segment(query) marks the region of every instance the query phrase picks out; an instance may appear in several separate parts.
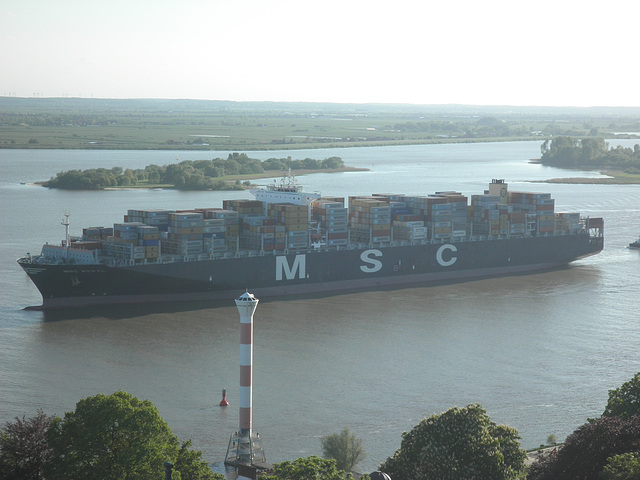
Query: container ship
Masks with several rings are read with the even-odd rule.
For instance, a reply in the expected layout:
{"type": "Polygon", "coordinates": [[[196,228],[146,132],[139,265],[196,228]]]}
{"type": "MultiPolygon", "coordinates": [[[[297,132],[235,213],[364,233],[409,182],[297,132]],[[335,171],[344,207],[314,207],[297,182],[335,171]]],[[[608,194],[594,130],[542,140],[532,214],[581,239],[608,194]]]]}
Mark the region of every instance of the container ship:
{"type": "Polygon", "coordinates": [[[604,219],[590,218],[574,212],[557,212],[551,194],[510,191],[504,180],[494,179],[482,194],[466,196],[456,191],[444,191],[422,196],[395,194],[374,194],[370,196],[330,197],[305,192],[293,177],[287,176],[269,187],[252,189],[253,199],[223,201],[222,207],[187,210],[128,210],[122,222],[109,227],[84,227],[81,238],[69,236],[69,216],[65,219],[66,237],[59,245],[44,244],[40,255],[27,255],[17,261],[43,296],[42,308],[111,304],[229,299],[247,288],[260,298],[398,287],[404,285],[426,285],[552,269],[600,252],[604,243],[604,219]]]}

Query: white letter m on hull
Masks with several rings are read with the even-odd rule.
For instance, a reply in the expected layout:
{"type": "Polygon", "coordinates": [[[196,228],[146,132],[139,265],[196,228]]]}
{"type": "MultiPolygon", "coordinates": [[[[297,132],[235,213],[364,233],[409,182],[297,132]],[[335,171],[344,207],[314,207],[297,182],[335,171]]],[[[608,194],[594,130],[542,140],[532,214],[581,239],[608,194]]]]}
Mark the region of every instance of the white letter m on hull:
{"type": "Polygon", "coordinates": [[[298,278],[305,278],[306,266],[306,256],[302,254],[300,255],[296,255],[292,266],[289,265],[286,256],[280,256],[276,257],[276,281],[280,281],[283,280],[283,273],[287,280],[291,280],[295,278],[297,273],[298,278]]]}

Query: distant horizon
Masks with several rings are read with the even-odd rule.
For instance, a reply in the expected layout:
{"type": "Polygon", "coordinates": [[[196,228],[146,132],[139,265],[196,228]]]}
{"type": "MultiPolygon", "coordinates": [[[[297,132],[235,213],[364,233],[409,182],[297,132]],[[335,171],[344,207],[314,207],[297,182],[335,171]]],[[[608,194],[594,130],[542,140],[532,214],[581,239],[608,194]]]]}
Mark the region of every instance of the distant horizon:
{"type": "Polygon", "coordinates": [[[608,108],[619,109],[640,109],[640,105],[590,105],[586,106],[574,105],[556,105],[508,104],[451,103],[421,103],[399,102],[378,102],[322,101],[304,100],[300,101],[282,100],[242,100],[203,98],[173,97],[113,97],[91,96],[34,96],[0,95],[1,99],[38,100],[105,100],[128,101],[179,101],[245,103],[301,104],[342,105],[368,105],[422,107],[453,107],[514,108],[568,109],[581,109],[579,110],[608,108]]]}
{"type": "Polygon", "coordinates": [[[11,94],[4,93],[0,94],[0,98],[39,99],[80,99],[125,100],[173,100],[206,101],[245,103],[300,103],[323,104],[352,105],[400,105],[423,106],[444,106],[448,105],[457,106],[500,107],[567,108],[640,108],[640,99],[636,105],[626,104],[575,104],[558,102],[554,103],[495,103],[461,102],[450,101],[446,102],[389,101],[330,100],[319,100],[307,99],[301,100],[279,99],[254,99],[246,98],[242,99],[220,98],[191,97],[187,96],[133,96],[79,95],[64,94],[60,95],[48,95],[36,93],[32,94],[11,94]]]}

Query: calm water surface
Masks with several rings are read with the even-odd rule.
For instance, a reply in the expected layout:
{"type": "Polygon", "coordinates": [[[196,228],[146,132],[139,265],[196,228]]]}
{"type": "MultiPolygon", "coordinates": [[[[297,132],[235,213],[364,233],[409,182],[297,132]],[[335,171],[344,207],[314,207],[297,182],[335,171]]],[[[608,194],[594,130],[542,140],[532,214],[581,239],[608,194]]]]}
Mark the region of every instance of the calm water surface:
{"type": "MultiPolygon", "coordinates": [[[[269,462],[321,454],[320,437],[348,427],[363,440],[367,456],[360,470],[372,471],[399,447],[402,432],[410,429],[424,417],[457,406],[481,402],[493,420],[519,429],[524,447],[533,449],[553,433],[560,439],[604,410],[608,392],[640,371],[638,301],[640,253],[624,248],[640,234],[640,186],[555,185],[530,183],[556,177],[598,175],[592,172],[569,172],[527,163],[540,154],[538,141],[491,144],[441,145],[248,153],[255,158],[341,156],[347,164],[371,169],[367,172],[313,175],[299,178],[306,190],[341,196],[386,192],[428,194],[440,190],[457,190],[469,195],[483,192],[492,178],[504,178],[512,189],[551,192],[558,210],[605,217],[605,251],[558,271],[435,287],[260,302],[255,317],[254,426],[262,438],[269,462]]],[[[238,428],[238,315],[231,298],[227,304],[118,307],[46,313],[23,309],[40,303],[40,295],[14,261],[28,251],[37,253],[44,242],[58,243],[65,234],[60,222],[65,212],[71,212],[72,234],[79,234],[82,227],[119,223],[127,209],[216,207],[226,198],[249,198],[248,193],[152,191],[64,192],[27,185],[73,168],[121,166],[139,168],[151,163],[166,164],[179,160],[225,157],[229,152],[61,151],[0,151],[0,423],[43,409],[48,414],[62,415],[83,397],[122,389],[138,397],[151,399],[179,439],[190,439],[211,463],[223,460],[230,434],[238,428]],[[231,407],[218,408],[222,388],[228,388],[231,407]]]]}

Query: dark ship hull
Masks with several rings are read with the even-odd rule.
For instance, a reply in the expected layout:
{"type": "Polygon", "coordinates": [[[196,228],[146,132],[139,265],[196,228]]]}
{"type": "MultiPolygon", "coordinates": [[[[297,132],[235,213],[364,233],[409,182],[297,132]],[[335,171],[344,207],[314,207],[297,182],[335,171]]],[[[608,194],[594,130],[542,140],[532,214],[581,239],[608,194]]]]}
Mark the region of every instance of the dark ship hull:
{"type": "Polygon", "coordinates": [[[559,234],[518,238],[513,237],[476,239],[466,237],[458,240],[426,241],[420,244],[374,245],[358,248],[347,246],[331,249],[322,247],[286,254],[282,252],[242,252],[222,258],[166,263],[153,263],[122,266],[31,263],[30,259],[20,259],[19,263],[42,294],[44,308],[109,304],[228,299],[247,289],[260,298],[280,296],[343,292],[361,289],[372,289],[408,285],[425,285],[530,272],[558,267],[602,251],[604,240],[601,235],[592,235],[586,230],[576,234],[559,234]]]}

